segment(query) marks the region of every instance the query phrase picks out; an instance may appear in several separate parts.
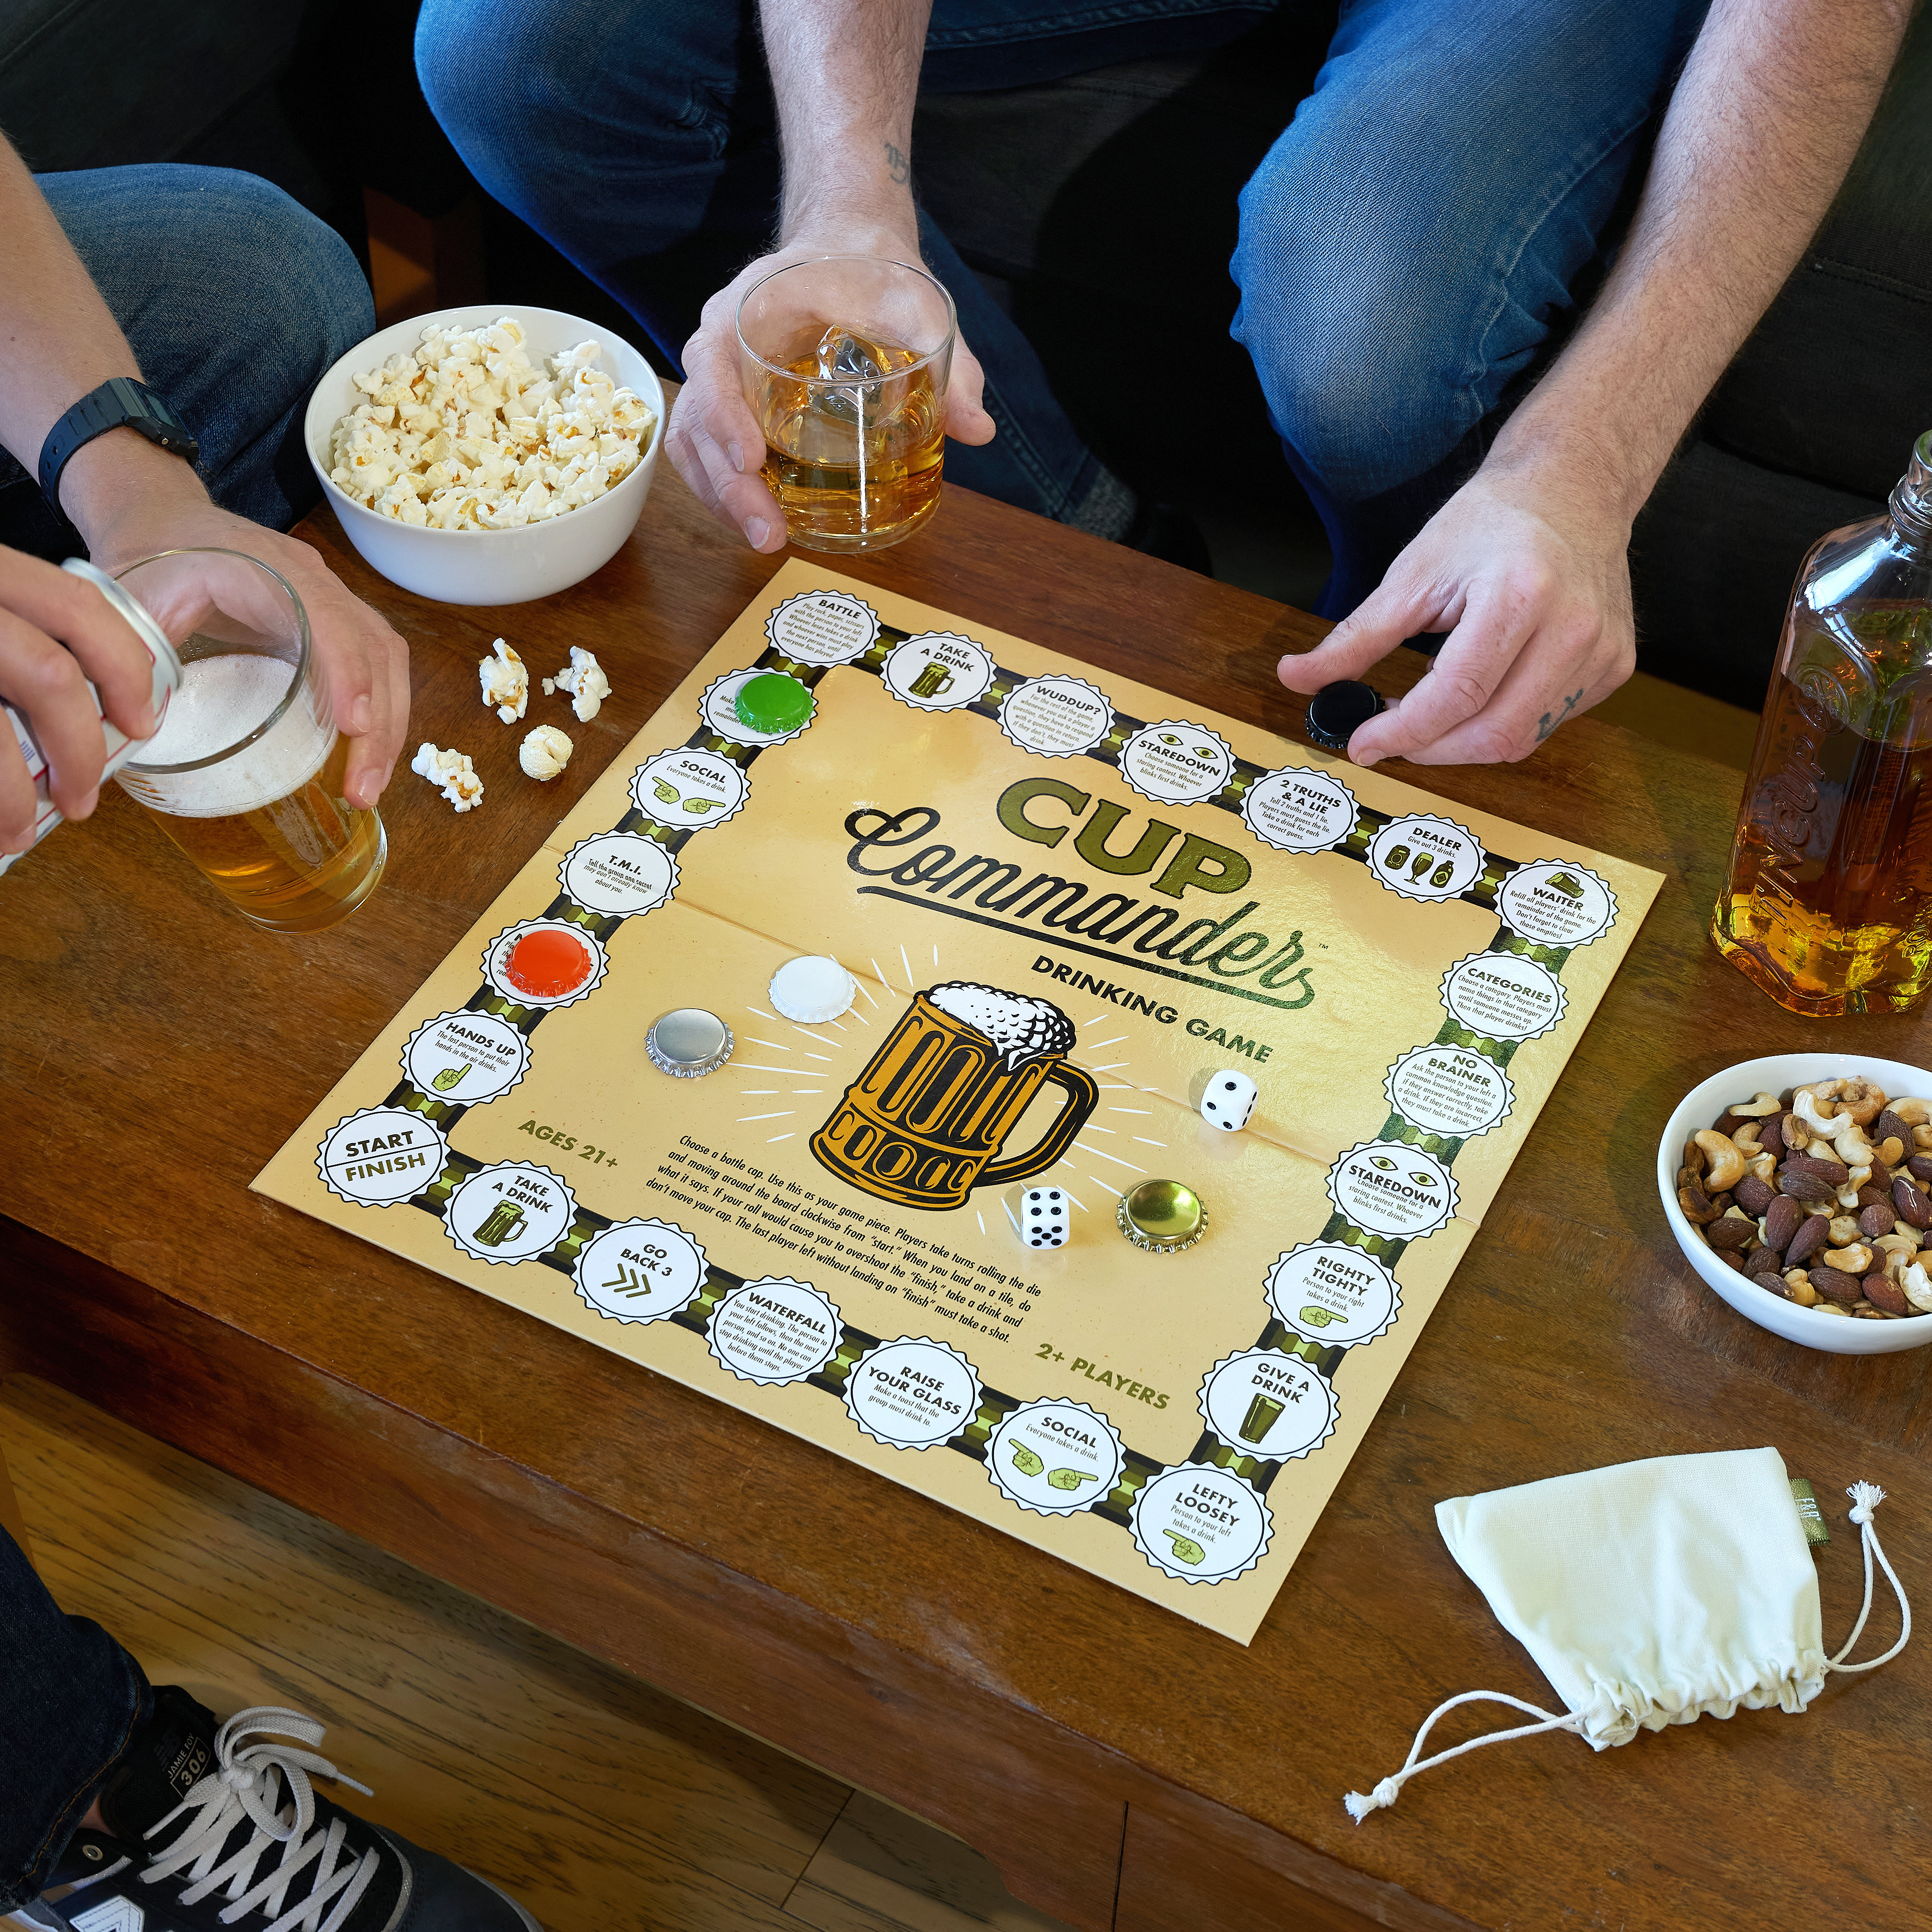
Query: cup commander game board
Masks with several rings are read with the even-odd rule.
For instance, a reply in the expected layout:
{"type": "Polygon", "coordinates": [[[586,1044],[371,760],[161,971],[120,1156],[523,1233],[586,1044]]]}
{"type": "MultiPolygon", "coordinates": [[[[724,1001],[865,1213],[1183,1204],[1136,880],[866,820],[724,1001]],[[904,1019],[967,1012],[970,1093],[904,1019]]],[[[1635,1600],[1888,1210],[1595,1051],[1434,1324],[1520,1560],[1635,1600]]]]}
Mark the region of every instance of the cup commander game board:
{"type": "Polygon", "coordinates": [[[885,1475],[1234,1639],[1250,1640],[1452,1274],[1661,883],[1658,874],[1486,816],[800,559],[787,563],[256,1180],[257,1190],[885,1475]],[[786,1018],[773,976],[801,957],[852,999],[833,1018],[786,1018]],[[1236,1075],[1256,1089],[1246,1122],[1203,1113],[1211,1077],[1236,1075]]]}

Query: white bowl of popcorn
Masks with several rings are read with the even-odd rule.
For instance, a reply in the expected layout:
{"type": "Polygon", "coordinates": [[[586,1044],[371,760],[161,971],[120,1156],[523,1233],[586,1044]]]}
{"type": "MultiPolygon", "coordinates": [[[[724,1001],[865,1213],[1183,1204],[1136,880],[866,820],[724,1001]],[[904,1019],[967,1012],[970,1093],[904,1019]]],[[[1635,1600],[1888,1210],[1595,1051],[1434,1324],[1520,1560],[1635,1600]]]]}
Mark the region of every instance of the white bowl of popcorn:
{"type": "Polygon", "coordinates": [[[402,587],[442,602],[466,605],[513,604],[552,594],[582,581],[615,554],[637,524],[656,466],[665,410],[662,387],[644,357],[629,345],[562,311],[488,305],[421,316],[376,333],[339,360],[321,380],[307,410],[304,438],[313,466],[350,539],[371,566],[402,587]]]}

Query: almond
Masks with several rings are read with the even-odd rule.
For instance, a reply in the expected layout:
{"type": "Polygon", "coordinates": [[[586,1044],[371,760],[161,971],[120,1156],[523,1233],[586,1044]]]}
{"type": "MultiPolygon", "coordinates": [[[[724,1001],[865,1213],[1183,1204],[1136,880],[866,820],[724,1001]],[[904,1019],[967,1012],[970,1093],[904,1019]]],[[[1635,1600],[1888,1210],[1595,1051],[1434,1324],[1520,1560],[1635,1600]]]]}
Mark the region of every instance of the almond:
{"type": "Polygon", "coordinates": [[[1814,1214],[1802,1222],[1786,1248],[1785,1257],[1788,1268],[1797,1266],[1822,1248],[1829,1236],[1829,1221],[1826,1216],[1814,1214]]]}

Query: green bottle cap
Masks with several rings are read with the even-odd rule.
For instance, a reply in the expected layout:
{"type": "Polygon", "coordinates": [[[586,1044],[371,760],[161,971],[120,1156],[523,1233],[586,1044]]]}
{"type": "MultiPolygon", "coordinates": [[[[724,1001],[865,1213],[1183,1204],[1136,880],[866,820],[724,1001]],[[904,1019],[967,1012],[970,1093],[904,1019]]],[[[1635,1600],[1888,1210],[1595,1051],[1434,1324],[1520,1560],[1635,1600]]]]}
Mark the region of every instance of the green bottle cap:
{"type": "Polygon", "coordinates": [[[752,730],[764,735],[782,735],[798,729],[810,717],[814,704],[810,690],[797,680],[782,672],[764,672],[750,679],[736,692],[734,709],[740,721],[752,730]]]}

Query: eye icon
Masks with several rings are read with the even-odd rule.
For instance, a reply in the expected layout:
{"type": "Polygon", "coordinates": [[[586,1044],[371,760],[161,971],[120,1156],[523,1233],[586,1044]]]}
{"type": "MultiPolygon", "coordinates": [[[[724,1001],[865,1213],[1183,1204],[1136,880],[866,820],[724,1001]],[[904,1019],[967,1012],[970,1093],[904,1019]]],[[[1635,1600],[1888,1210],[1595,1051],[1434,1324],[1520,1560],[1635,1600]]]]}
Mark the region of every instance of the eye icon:
{"type": "Polygon", "coordinates": [[[1370,1164],[1384,1171],[1394,1171],[1396,1164],[1387,1157],[1376,1155],[1370,1157],[1370,1164]]]}
{"type": "Polygon", "coordinates": [[[1433,1186],[1436,1183],[1436,1178],[1432,1174],[1420,1172],[1412,1172],[1408,1177],[1411,1180],[1422,1186],[1433,1186]]]}

